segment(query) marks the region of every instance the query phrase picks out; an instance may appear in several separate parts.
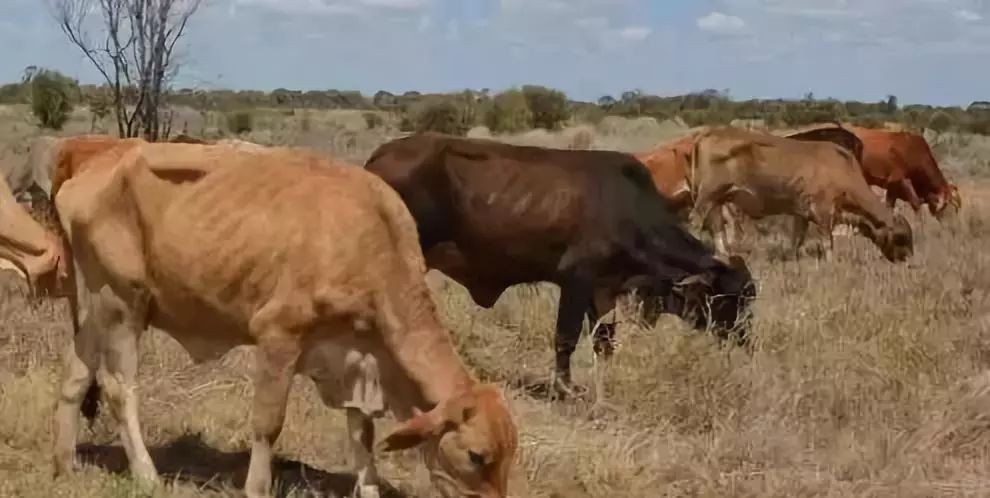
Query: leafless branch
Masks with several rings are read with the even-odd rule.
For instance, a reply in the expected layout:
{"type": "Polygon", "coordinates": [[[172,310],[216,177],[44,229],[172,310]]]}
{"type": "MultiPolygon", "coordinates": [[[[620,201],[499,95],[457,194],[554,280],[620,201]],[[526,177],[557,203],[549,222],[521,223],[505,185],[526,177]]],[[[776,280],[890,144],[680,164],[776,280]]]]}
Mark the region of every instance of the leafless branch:
{"type": "Polygon", "coordinates": [[[157,140],[162,129],[160,109],[166,105],[167,84],[180,68],[173,54],[179,40],[184,34],[189,21],[202,4],[202,0],[48,0],[56,21],[71,43],[78,47],[100,72],[112,92],[119,135],[124,136],[137,136],[140,132],[146,139],[157,140]],[[98,42],[91,41],[87,28],[92,28],[97,14],[102,22],[102,40],[98,42]]]}

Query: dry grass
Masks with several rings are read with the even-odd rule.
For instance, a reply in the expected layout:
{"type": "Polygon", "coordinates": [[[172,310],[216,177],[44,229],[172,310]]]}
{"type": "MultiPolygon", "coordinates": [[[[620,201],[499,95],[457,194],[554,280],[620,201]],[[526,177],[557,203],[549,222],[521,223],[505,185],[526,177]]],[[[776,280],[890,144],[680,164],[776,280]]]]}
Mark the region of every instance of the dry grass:
{"type": "MultiPolygon", "coordinates": [[[[596,410],[584,403],[545,403],[508,389],[521,432],[522,451],[512,479],[511,494],[518,497],[875,497],[990,496],[990,251],[990,182],[974,179],[959,182],[965,205],[958,219],[949,225],[913,218],[918,242],[910,264],[888,264],[867,241],[857,238],[839,238],[835,263],[778,260],[778,239],[754,241],[750,263],[759,280],[760,296],[755,308],[756,351],[750,355],[685,328],[678,320],[666,316],[652,331],[620,325],[618,352],[606,376],[607,397],[616,410],[596,410]]],[[[64,302],[28,306],[20,286],[5,282],[0,295],[0,496],[46,497],[55,496],[104,497],[135,496],[107,413],[81,435],[86,456],[95,464],[74,477],[52,480],[50,421],[59,366],[57,359],[69,333],[64,302]]],[[[143,428],[157,465],[171,480],[161,496],[235,496],[246,472],[251,385],[247,380],[250,351],[236,350],[216,364],[193,365],[178,345],[157,330],[143,337],[140,387],[143,428]]],[[[556,292],[551,285],[512,288],[491,311],[478,308],[458,285],[442,277],[430,280],[443,315],[468,363],[482,376],[514,385],[549,373],[556,292]]],[[[342,414],[323,408],[312,385],[299,379],[293,393],[286,426],[277,448],[284,461],[277,474],[289,496],[329,496],[346,488],[349,470],[342,414]]],[[[416,497],[433,495],[414,452],[383,456],[382,475],[403,494],[416,497]]],[[[586,338],[575,356],[576,380],[591,384],[591,353],[586,338]]],[[[391,420],[378,423],[380,433],[390,429],[391,420]]],[[[963,159],[972,152],[951,151],[963,159]]]]}

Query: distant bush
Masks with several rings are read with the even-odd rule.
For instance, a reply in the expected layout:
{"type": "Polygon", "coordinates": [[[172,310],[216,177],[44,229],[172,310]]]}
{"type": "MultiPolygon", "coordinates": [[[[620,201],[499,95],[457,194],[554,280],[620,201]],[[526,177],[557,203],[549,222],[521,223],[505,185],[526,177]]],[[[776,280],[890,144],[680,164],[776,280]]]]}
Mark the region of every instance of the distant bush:
{"type": "Polygon", "coordinates": [[[876,116],[862,116],[851,119],[852,124],[865,128],[875,129],[879,129],[884,127],[884,120],[876,116]]]}
{"type": "Polygon", "coordinates": [[[374,129],[379,127],[384,126],[385,122],[381,115],[371,112],[366,112],[362,114],[365,121],[367,129],[374,129]]]}
{"type": "Polygon", "coordinates": [[[982,135],[990,135],[990,113],[984,113],[984,115],[975,117],[969,122],[966,128],[969,132],[982,135]]]}
{"type": "Polygon", "coordinates": [[[235,134],[240,134],[253,131],[254,119],[253,115],[250,111],[242,110],[240,111],[234,111],[226,113],[226,121],[228,130],[235,134]]]}
{"type": "Polygon", "coordinates": [[[45,69],[41,69],[29,75],[30,96],[32,113],[39,120],[41,127],[56,130],[61,130],[63,126],[68,120],[73,108],[73,96],[78,93],[78,85],[74,80],[55,71],[45,69]]]}
{"type": "Polygon", "coordinates": [[[533,127],[533,114],[528,106],[524,93],[517,89],[510,89],[495,96],[490,107],[485,116],[485,125],[494,133],[513,133],[527,130],[533,127]]]}
{"type": "Polygon", "coordinates": [[[948,113],[941,111],[937,111],[930,116],[927,127],[939,133],[947,132],[954,125],[953,118],[948,113]]]}
{"type": "Polygon", "coordinates": [[[561,124],[569,118],[566,95],[561,91],[534,85],[527,85],[522,87],[522,93],[525,98],[526,104],[532,114],[532,127],[552,130],[560,128],[561,124]]]}
{"type": "Polygon", "coordinates": [[[425,102],[413,111],[412,122],[413,127],[416,132],[422,132],[431,131],[454,135],[465,135],[469,127],[462,121],[462,111],[454,102],[443,99],[438,99],[431,101],[425,102]]]}

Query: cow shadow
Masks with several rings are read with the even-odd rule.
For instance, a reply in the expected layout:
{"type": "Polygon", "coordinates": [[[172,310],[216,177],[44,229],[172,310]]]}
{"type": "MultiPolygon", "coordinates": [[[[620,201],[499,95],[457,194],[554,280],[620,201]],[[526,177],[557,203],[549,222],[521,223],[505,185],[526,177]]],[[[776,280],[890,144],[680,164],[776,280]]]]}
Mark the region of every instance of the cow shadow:
{"type": "MultiPolygon", "coordinates": [[[[224,452],[211,447],[204,442],[200,434],[186,434],[164,445],[149,448],[149,452],[164,482],[177,481],[216,491],[231,487],[243,489],[250,458],[250,451],[224,452]]],[[[351,473],[327,472],[296,461],[277,457],[273,459],[272,474],[273,480],[272,493],[275,498],[285,498],[291,493],[295,496],[351,496],[357,477],[351,473]]],[[[82,463],[96,466],[114,474],[129,475],[128,461],[122,446],[82,444],[77,447],[77,453],[82,463]]],[[[406,498],[408,496],[384,481],[380,485],[381,498],[406,498]]]]}

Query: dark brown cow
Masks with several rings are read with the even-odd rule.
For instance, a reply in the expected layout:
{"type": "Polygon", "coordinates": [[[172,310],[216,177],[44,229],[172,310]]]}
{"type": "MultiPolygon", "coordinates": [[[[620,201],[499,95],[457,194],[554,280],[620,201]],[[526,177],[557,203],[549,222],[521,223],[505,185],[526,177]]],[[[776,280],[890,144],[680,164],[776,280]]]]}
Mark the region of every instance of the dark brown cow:
{"type": "Polygon", "coordinates": [[[858,162],[863,163],[864,146],[862,140],[851,131],[840,124],[835,123],[827,126],[818,127],[785,135],[786,138],[807,141],[818,141],[831,142],[843,147],[851,152],[858,162]]]}
{"type": "Polygon", "coordinates": [[[927,142],[923,137],[915,133],[900,131],[877,130],[853,126],[849,128],[862,141],[864,149],[862,164],[863,170],[868,183],[886,189],[886,202],[892,209],[898,200],[906,201],[917,214],[923,204],[927,204],[930,213],[939,220],[943,218],[947,206],[957,210],[961,207],[961,199],[956,186],[948,182],[941,171],[927,142]]]}
{"type": "MultiPolygon", "coordinates": [[[[561,289],[556,328],[556,388],[565,393],[571,390],[570,358],[576,347],[585,315],[593,322],[614,307],[616,296],[632,289],[662,301],[664,311],[688,318],[697,329],[710,323],[721,332],[736,326],[745,338],[746,322],[743,315],[756,292],[749,270],[741,258],[732,257],[727,265],[685,229],[653,184],[648,170],[631,155],[612,151],[548,149],[423,132],[379,146],[364,166],[398,190],[416,220],[428,266],[443,272],[466,287],[477,304],[490,308],[511,285],[544,281],[556,283],[561,289]],[[699,297],[711,298],[711,309],[699,304],[699,297]]],[[[595,353],[611,355],[612,328],[594,332],[595,353]]]]}

